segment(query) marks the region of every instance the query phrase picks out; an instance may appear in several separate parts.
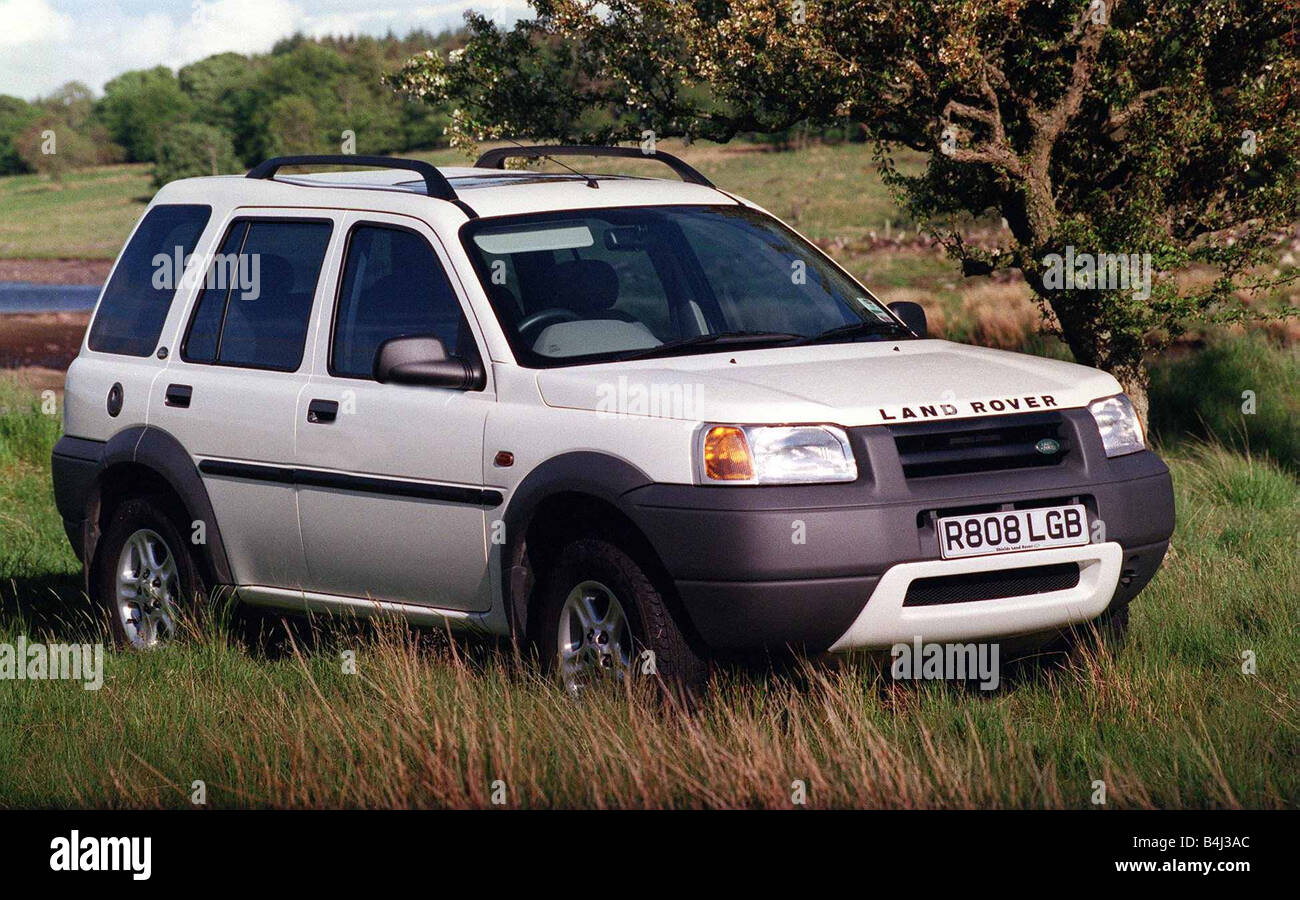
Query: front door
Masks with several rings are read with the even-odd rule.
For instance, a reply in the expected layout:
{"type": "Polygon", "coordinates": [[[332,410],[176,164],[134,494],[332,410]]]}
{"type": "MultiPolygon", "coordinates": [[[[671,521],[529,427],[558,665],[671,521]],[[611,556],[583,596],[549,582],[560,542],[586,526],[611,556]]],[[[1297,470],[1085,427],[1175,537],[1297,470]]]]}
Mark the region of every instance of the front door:
{"type": "Polygon", "coordinates": [[[485,419],[494,396],[489,392],[376,383],[371,374],[377,349],[387,338],[435,334],[455,357],[479,353],[475,335],[447,274],[438,240],[423,223],[400,216],[357,214],[350,217],[333,308],[321,310],[316,368],[296,410],[297,447],[295,476],[309,591],[462,610],[485,610],[490,603],[486,530],[494,494],[483,489],[482,452],[485,419]]]}

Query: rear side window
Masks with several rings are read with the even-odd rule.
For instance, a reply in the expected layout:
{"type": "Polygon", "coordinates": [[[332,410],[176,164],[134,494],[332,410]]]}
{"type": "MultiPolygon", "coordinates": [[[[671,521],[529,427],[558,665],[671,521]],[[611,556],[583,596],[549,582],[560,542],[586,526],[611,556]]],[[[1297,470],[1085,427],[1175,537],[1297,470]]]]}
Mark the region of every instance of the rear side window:
{"type": "Polygon", "coordinates": [[[94,351],[143,357],[152,353],[157,344],[180,278],[184,273],[184,261],[192,252],[210,217],[211,207],[204,205],[158,205],[148,212],[132,237],[107,286],[89,334],[88,347],[94,351]]]}
{"type": "Polygon", "coordinates": [[[268,220],[242,219],[234,222],[211,266],[181,350],[185,361],[295,372],[301,364],[314,295],[333,226],[328,220],[268,220]]]}
{"type": "Polygon", "coordinates": [[[336,376],[370,378],[377,349],[386,340],[400,336],[431,335],[441,339],[450,356],[475,357],[477,350],[452,287],[431,246],[422,236],[404,229],[374,225],[358,225],[351,232],[335,315],[330,370],[336,376]]]}

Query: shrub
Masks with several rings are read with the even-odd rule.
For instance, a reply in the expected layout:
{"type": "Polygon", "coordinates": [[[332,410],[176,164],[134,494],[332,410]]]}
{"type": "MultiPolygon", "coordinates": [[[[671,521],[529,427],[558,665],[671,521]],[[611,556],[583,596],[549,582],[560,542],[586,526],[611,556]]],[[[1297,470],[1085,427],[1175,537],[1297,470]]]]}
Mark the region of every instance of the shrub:
{"type": "Polygon", "coordinates": [[[171,181],[183,178],[236,172],[241,168],[229,138],[221,131],[211,126],[197,123],[185,123],[171,128],[165,134],[159,147],[158,159],[154,166],[154,184],[159,187],[171,181]]]}

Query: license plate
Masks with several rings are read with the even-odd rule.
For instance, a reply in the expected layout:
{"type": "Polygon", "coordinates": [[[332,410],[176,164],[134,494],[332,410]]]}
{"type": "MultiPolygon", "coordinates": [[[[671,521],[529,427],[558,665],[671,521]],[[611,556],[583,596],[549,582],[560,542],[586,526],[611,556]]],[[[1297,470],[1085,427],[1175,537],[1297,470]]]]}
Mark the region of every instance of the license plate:
{"type": "Polygon", "coordinates": [[[1077,504],[1068,506],[1030,509],[949,517],[936,520],[942,558],[956,558],[1055,547],[1081,545],[1089,542],[1085,506],[1077,504]]]}

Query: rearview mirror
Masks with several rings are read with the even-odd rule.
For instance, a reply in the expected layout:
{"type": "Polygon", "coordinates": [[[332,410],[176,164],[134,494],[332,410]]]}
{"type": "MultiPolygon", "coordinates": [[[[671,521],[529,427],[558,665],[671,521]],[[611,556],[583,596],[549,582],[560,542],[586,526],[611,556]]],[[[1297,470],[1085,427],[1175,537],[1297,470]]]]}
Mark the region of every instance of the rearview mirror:
{"type": "Polygon", "coordinates": [[[928,333],[926,315],[922,306],[914,302],[904,301],[900,301],[887,304],[889,308],[918,338],[926,338],[928,333]]]}
{"type": "Polygon", "coordinates": [[[444,387],[463,390],[480,390],[485,382],[485,374],[481,364],[448,355],[441,340],[433,336],[405,336],[390,339],[382,343],[377,351],[373,369],[374,379],[379,382],[444,387]]]}

